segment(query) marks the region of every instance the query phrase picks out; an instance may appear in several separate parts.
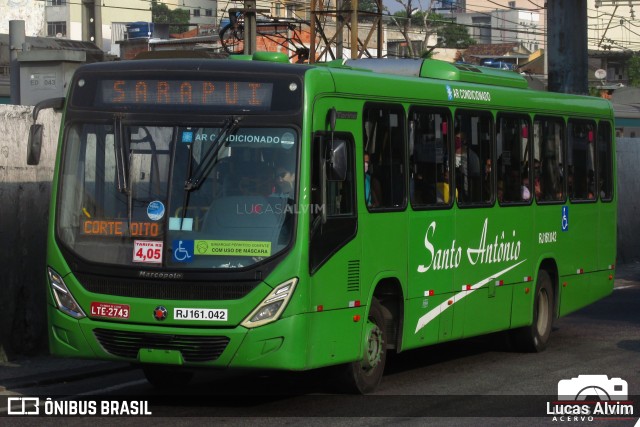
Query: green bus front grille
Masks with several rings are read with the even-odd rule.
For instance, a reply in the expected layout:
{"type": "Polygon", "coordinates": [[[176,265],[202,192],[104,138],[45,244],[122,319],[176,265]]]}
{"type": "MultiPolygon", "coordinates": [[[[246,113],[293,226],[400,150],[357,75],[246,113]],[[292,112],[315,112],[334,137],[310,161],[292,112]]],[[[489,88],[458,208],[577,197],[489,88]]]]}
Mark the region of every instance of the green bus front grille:
{"type": "Polygon", "coordinates": [[[228,282],[224,283],[214,282],[196,282],[192,281],[168,282],[141,279],[123,278],[116,278],[80,273],[75,273],[76,278],[85,289],[94,293],[135,298],[185,300],[232,300],[242,298],[254,289],[260,282],[228,282]]]}
{"type": "Polygon", "coordinates": [[[185,362],[207,362],[214,361],[220,356],[227,346],[230,340],[227,336],[208,336],[161,334],[121,331],[102,329],[94,329],[94,335],[106,352],[113,355],[130,359],[137,359],[139,349],[152,349],[175,350],[180,351],[185,362]]]}

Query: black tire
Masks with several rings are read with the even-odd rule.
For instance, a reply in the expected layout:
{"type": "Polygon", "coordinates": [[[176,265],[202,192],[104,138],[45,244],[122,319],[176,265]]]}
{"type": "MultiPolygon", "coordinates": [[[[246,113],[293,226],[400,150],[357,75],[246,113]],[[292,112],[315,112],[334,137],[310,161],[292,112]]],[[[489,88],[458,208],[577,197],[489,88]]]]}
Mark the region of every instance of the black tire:
{"type": "Polygon", "coordinates": [[[370,393],[376,389],[382,378],[386,361],[386,346],[384,328],[384,318],[383,309],[378,300],[374,298],[371,304],[367,324],[365,327],[365,333],[367,337],[363,360],[350,363],[343,366],[340,373],[342,378],[340,382],[348,392],[362,394],[370,393]]]}
{"type": "Polygon", "coordinates": [[[186,370],[180,367],[168,365],[144,365],[142,368],[147,381],[156,388],[165,390],[179,388],[188,385],[194,376],[194,372],[186,370]]]}
{"type": "Polygon", "coordinates": [[[540,270],[538,274],[533,310],[533,321],[531,325],[511,331],[512,344],[517,351],[528,352],[541,352],[546,348],[551,332],[554,315],[554,296],[551,278],[546,270],[540,270]]]}

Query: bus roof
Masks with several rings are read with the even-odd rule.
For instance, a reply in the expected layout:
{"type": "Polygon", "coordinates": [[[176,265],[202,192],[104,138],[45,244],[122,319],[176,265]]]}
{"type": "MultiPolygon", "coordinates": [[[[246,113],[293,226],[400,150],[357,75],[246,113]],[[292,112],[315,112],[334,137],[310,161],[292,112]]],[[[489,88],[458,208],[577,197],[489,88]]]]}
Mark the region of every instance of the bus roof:
{"type": "Polygon", "coordinates": [[[476,67],[463,64],[453,64],[438,60],[364,59],[362,60],[334,61],[326,65],[332,75],[336,92],[381,98],[403,99],[409,102],[420,102],[429,101],[434,104],[463,106],[471,108],[504,109],[512,111],[532,111],[550,114],[565,114],[569,112],[586,117],[613,117],[613,108],[608,100],[596,97],[539,91],[529,89],[526,79],[518,73],[484,67],[476,67]]]}
{"type": "Polygon", "coordinates": [[[585,116],[614,117],[611,102],[600,98],[529,90],[526,79],[515,72],[463,64],[453,64],[443,61],[427,59],[378,59],[338,60],[323,64],[308,65],[283,63],[255,56],[238,58],[252,60],[190,59],[179,58],[117,61],[108,63],[96,63],[84,65],[77,70],[84,72],[103,72],[126,73],[141,71],[180,72],[266,73],[297,75],[303,79],[308,72],[321,78],[317,73],[331,75],[334,87],[320,86],[317,90],[369,97],[373,99],[391,99],[418,102],[430,101],[435,104],[473,107],[506,109],[514,111],[534,111],[552,114],[562,114],[569,112],[585,116]]]}
{"type": "Polygon", "coordinates": [[[237,73],[235,72],[255,73],[259,72],[292,74],[303,76],[305,72],[312,67],[304,65],[264,61],[225,60],[221,59],[199,58],[173,58],[171,59],[152,59],[130,60],[96,63],[83,65],[77,70],[92,72],[118,72],[155,71],[162,72],[169,71],[188,72],[197,71],[207,72],[216,71],[237,73]]]}

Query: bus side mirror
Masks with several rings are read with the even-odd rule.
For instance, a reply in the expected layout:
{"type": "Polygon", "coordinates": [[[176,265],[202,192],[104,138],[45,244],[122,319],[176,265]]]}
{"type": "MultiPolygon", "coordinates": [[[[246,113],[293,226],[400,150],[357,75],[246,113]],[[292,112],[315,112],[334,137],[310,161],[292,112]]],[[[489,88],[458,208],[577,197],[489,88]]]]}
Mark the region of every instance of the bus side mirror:
{"type": "Polygon", "coordinates": [[[33,123],[30,127],[29,134],[27,152],[27,165],[39,165],[43,138],[43,125],[36,123],[40,111],[44,109],[52,108],[55,110],[60,110],[64,107],[65,97],[54,98],[46,99],[37,103],[34,107],[32,114],[33,123]]]}
{"type": "Polygon", "coordinates": [[[43,124],[33,124],[30,126],[27,153],[27,165],[38,165],[40,160],[43,136],[43,124]]]}
{"type": "Polygon", "coordinates": [[[331,151],[329,153],[331,159],[327,159],[329,164],[327,179],[329,181],[345,181],[347,173],[347,151],[346,142],[343,140],[332,141],[331,151]]]}

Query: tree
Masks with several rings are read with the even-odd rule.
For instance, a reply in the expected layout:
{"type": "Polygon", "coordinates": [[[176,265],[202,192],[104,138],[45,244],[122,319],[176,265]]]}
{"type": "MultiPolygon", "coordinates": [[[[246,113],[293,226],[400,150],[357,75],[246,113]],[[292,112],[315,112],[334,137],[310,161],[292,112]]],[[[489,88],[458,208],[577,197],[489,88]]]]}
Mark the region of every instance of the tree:
{"type": "MultiPolygon", "coordinates": [[[[407,43],[409,56],[413,57],[418,56],[425,58],[431,57],[432,51],[437,47],[463,49],[475,44],[477,42],[470,37],[467,29],[463,26],[455,23],[436,13],[430,12],[425,12],[414,7],[416,1],[421,8],[423,3],[419,0],[394,0],[403,6],[403,10],[398,11],[392,16],[392,20],[399,29],[407,43]],[[413,30],[412,27],[417,27],[424,35],[421,45],[420,53],[416,53],[412,44],[410,34],[413,30]],[[433,34],[438,34],[438,43],[434,46],[428,46],[428,41],[433,34]]],[[[431,2],[428,2],[427,9],[430,10],[431,2]]]]}
{"type": "Polygon", "coordinates": [[[190,18],[190,14],[189,10],[179,9],[170,10],[166,4],[157,2],[157,0],[152,0],[151,10],[152,12],[152,22],[160,24],[170,24],[169,29],[169,33],[182,33],[188,31],[188,26],[190,18]]]}
{"type": "Polygon", "coordinates": [[[630,86],[640,87],[640,55],[634,55],[627,61],[628,68],[629,82],[630,86]]]}
{"type": "MultiPolygon", "coordinates": [[[[394,0],[404,8],[396,13],[391,17],[393,23],[395,24],[407,43],[408,55],[410,57],[414,57],[416,56],[410,34],[412,31],[412,21],[418,16],[413,16],[421,9],[417,5],[421,5],[419,0],[415,4],[413,0],[394,0]]],[[[426,41],[429,35],[425,35],[425,43],[426,41]]],[[[417,23],[420,21],[414,21],[417,23]]]]}
{"type": "Polygon", "coordinates": [[[477,43],[469,34],[467,28],[461,25],[452,22],[450,23],[446,23],[439,27],[438,31],[439,39],[441,38],[440,46],[446,48],[450,48],[465,49],[477,43]]]}

